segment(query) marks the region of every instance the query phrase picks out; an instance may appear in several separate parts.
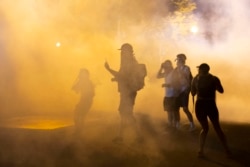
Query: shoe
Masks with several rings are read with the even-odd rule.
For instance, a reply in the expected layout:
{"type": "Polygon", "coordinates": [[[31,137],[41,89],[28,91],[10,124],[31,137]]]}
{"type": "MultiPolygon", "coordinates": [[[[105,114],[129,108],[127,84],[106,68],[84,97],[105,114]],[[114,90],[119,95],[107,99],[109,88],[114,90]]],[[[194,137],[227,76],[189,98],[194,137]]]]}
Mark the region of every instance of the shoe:
{"type": "Polygon", "coordinates": [[[123,142],[123,138],[118,136],[119,137],[115,137],[112,141],[115,143],[119,143],[123,142]]]}
{"type": "Polygon", "coordinates": [[[196,129],[194,123],[190,123],[190,126],[189,131],[191,132],[195,130],[196,129]]]}
{"type": "Polygon", "coordinates": [[[180,129],[180,123],[178,121],[175,126],[175,127],[177,130],[180,129]]]}

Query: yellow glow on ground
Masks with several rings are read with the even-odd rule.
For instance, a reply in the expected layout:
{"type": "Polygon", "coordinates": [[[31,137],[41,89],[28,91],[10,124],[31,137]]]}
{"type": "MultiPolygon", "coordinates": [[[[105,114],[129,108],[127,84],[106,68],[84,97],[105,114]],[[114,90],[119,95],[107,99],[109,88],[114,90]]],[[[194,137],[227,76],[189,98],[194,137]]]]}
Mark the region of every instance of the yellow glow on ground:
{"type": "Polygon", "coordinates": [[[52,118],[30,116],[31,117],[17,117],[6,120],[0,124],[1,127],[17,128],[36,129],[54,129],[63,127],[72,126],[73,124],[73,122],[69,120],[64,119],[60,119],[52,118]]]}

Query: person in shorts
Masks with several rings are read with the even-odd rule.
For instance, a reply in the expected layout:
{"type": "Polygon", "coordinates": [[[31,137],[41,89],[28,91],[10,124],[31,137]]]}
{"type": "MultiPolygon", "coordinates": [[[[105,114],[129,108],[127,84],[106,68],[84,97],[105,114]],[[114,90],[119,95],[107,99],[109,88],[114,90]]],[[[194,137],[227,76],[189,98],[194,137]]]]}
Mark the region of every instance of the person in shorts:
{"type": "Polygon", "coordinates": [[[115,137],[113,141],[116,142],[122,142],[123,140],[124,131],[127,126],[132,126],[135,130],[137,135],[137,139],[135,140],[139,141],[142,140],[141,134],[139,133],[139,129],[135,119],[133,111],[136,98],[137,94],[137,91],[133,86],[132,76],[135,71],[135,68],[138,63],[134,55],[133,46],[128,43],[124,43],[119,50],[121,51],[121,60],[120,67],[119,71],[116,71],[110,68],[109,64],[105,61],[105,67],[107,71],[111,73],[111,75],[113,75],[112,81],[114,81],[118,83],[118,91],[120,94],[120,101],[119,108],[118,108],[121,120],[120,125],[119,131],[117,137],[115,137]]]}
{"type": "MultiPolygon", "coordinates": [[[[195,126],[194,124],[193,117],[188,107],[190,90],[191,84],[192,79],[193,79],[191,71],[189,66],[186,65],[186,55],[181,53],[177,55],[176,62],[177,65],[175,69],[174,69],[179,81],[179,83],[180,89],[179,87],[180,93],[177,98],[176,102],[178,106],[179,109],[182,108],[186,115],[190,123],[190,125],[189,130],[191,131],[195,130],[195,126]]],[[[177,125],[177,129],[178,127],[180,125],[177,125]]]]}
{"type": "Polygon", "coordinates": [[[176,124],[178,124],[180,120],[180,118],[178,110],[176,103],[176,99],[178,90],[176,90],[174,81],[175,81],[173,77],[174,77],[173,72],[174,72],[172,62],[169,60],[167,60],[162,63],[160,68],[157,74],[157,78],[163,78],[165,79],[165,83],[161,86],[165,88],[165,94],[163,100],[163,105],[164,111],[168,112],[167,113],[168,121],[168,126],[171,127],[176,127],[176,124]]]}

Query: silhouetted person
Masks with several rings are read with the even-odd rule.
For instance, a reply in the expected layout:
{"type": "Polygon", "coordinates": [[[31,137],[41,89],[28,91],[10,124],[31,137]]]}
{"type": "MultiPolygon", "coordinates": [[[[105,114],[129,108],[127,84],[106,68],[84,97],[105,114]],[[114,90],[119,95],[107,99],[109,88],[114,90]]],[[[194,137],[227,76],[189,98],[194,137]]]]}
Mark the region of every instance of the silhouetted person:
{"type": "MultiPolygon", "coordinates": [[[[177,104],[180,110],[181,106],[182,107],[190,123],[190,128],[189,130],[191,131],[195,129],[195,126],[193,121],[193,117],[188,107],[190,90],[191,86],[192,76],[190,69],[190,67],[185,64],[186,62],[186,55],[184,54],[178,54],[176,60],[176,65],[177,65],[175,69],[176,74],[178,75],[180,87],[180,93],[178,97],[177,98],[177,104]]],[[[177,129],[179,125],[177,123],[177,129]]]]}
{"type": "Polygon", "coordinates": [[[169,60],[167,60],[162,63],[160,68],[157,74],[157,78],[163,78],[165,79],[165,83],[161,86],[165,88],[165,95],[163,101],[163,107],[165,112],[166,110],[168,117],[168,126],[171,127],[176,127],[176,124],[179,123],[180,119],[180,117],[176,103],[176,98],[178,95],[178,91],[176,87],[176,81],[174,73],[174,69],[171,61],[169,60]]]}
{"type": "Polygon", "coordinates": [[[197,99],[195,105],[195,110],[196,116],[201,125],[202,129],[200,135],[200,146],[199,155],[200,157],[204,156],[204,146],[207,134],[208,134],[209,129],[208,118],[209,118],[220,140],[221,141],[228,156],[232,155],[231,154],[228,147],[227,143],[226,138],[221,128],[219,121],[219,114],[218,109],[216,103],[216,92],[217,90],[220,94],[224,92],[224,90],[218,77],[215,76],[209,73],[210,68],[208,64],[204,63],[199,66],[198,67],[198,73],[194,78],[192,82],[191,91],[191,93],[193,96],[197,95],[197,99]]]}
{"type": "Polygon", "coordinates": [[[88,70],[83,68],[81,68],[79,73],[75,82],[72,88],[76,93],[80,94],[80,99],[78,103],[75,108],[74,113],[74,119],[76,131],[78,133],[81,131],[84,125],[84,120],[92,105],[94,95],[95,95],[94,89],[94,85],[90,79],[88,70]]]}
{"type": "Polygon", "coordinates": [[[123,141],[123,136],[124,128],[128,125],[130,125],[134,127],[138,136],[138,139],[141,139],[133,112],[133,108],[135,103],[135,101],[137,94],[137,90],[134,86],[133,75],[134,75],[136,70],[134,69],[137,67],[138,63],[134,55],[133,49],[131,45],[127,43],[126,43],[121,46],[121,56],[120,67],[119,71],[116,71],[110,68],[109,64],[105,61],[105,67],[114,77],[111,81],[116,81],[118,84],[118,90],[120,94],[120,96],[119,113],[121,118],[121,122],[119,131],[118,136],[112,141],[116,142],[120,142],[123,141]]]}

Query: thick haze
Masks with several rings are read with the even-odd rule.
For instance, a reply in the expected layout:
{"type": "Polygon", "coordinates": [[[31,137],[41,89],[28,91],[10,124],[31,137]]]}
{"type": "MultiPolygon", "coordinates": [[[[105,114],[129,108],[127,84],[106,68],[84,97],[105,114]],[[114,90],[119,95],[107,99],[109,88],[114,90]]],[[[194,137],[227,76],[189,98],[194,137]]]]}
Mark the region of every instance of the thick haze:
{"type": "MultiPolygon", "coordinates": [[[[74,108],[80,98],[71,88],[81,68],[87,68],[94,83],[96,91],[92,112],[100,111],[117,114],[119,96],[116,83],[110,81],[111,77],[104,67],[104,62],[108,61],[112,68],[118,69],[120,62],[120,53],[117,49],[125,42],[132,43],[137,60],[147,65],[148,75],[146,79],[146,87],[139,92],[134,112],[140,112],[162,117],[166,116],[162,108],[163,89],[161,87],[163,80],[156,79],[156,75],[161,63],[166,59],[174,61],[176,53],[184,53],[188,56],[187,63],[191,68],[193,75],[197,74],[196,66],[206,61],[211,67],[211,72],[220,78],[225,90],[225,94],[216,96],[222,120],[241,122],[249,122],[250,118],[249,75],[250,70],[249,59],[250,19],[249,5],[248,0],[235,1],[221,0],[218,4],[215,0],[207,2],[198,2],[194,17],[200,30],[195,34],[181,36],[174,27],[169,29],[171,20],[167,19],[168,10],[166,0],[151,0],[146,2],[142,0],[131,1],[127,0],[75,0],[71,1],[65,0],[0,0],[0,117],[3,119],[11,117],[41,115],[67,116],[70,120],[74,108]],[[61,45],[57,46],[58,41],[61,45]]],[[[190,99],[190,110],[194,109],[190,99]]]]}

